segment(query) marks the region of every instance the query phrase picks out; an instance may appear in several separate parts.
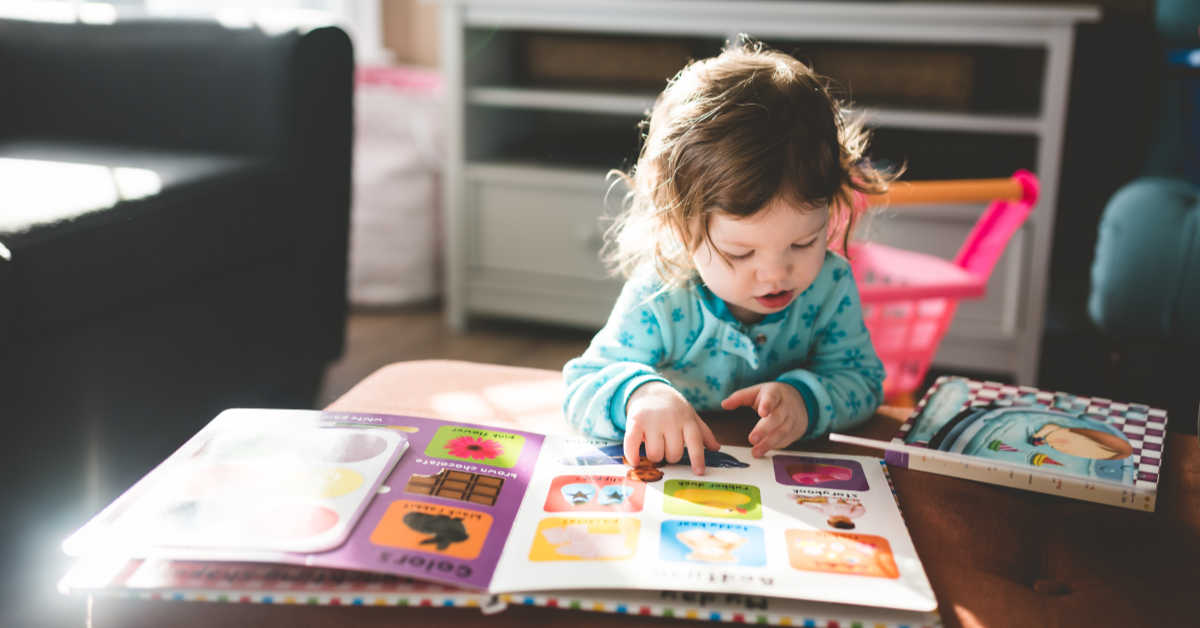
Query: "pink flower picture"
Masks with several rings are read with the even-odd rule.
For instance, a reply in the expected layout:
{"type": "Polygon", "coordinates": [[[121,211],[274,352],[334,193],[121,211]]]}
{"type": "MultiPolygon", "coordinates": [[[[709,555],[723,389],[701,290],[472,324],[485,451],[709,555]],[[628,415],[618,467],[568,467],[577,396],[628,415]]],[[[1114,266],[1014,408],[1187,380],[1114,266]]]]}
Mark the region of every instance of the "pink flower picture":
{"type": "Polygon", "coordinates": [[[489,460],[501,456],[504,452],[502,445],[494,440],[480,437],[460,436],[447,442],[445,446],[450,455],[460,458],[467,458],[481,460],[489,460]]]}
{"type": "Polygon", "coordinates": [[[433,458],[450,459],[474,462],[489,466],[510,468],[515,466],[521,458],[525,437],[519,434],[479,429],[467,426],[445,425],[439,428],[424,450],[425,454],[433,458]]]}

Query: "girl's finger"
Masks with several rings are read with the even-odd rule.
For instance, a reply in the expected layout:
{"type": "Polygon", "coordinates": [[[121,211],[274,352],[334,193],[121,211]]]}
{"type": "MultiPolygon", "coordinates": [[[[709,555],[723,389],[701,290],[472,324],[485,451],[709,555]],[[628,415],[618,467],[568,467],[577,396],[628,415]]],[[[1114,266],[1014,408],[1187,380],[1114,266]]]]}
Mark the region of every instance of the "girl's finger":
{"type": "Polygon", "coordinates": [[[720,403],[723,409],[730,410],[740,407],[754,405],[756,399],[759,391],[762,385],[760,384],[738,390],[732,393],[720,403]]]}
{"type": "Polygon", "coordinates": [[[767,433],[752,449],[752,455],[755,457],[763,457],[769,450],[776,449],[783,445],[782,441],[786,439],[786,432],[782,429],[777,429],[767,433]]]}
{"type": "Polygon", "coordinates": [[[704,453],[705,450],[702,423],[698,425],[694,423],[684,427],[683,434],[691,467],[693,472],[698,475],[703,475],[705,470],[704,453]]]}
{"type": "Polygon", "coordinates": [[[664,454],[664,441],[662,432],[655,432],[653,433],[647,433],[644,438],[646,458],[655,463],[662,461],[664,454]]]}
{"type": "Polygon", "coordinates": [[[702,420],[699,423],[701,434],[705,448],[714,451],[720,450],[720,444],[713,433],[710,427],[702,420]]]}
{"type": "Polygon", "coordinates": [[[686,429],[673,431],[664,434],[664,443],[665,447],[664,452],[666,461],[670,463],[677,463],[682,459],[685,445],[684,436],[686,429]]]}
{"type": "Polygon", "coordinates": [[[635,422],[627,429],[624,439],[624,453],[627,464],[631,466],[636,466],[639,461],[639,449],[644,437],[644,433],[639,422],[635,422]]]}
{"type": "Polygon", "coordinates": [[[767,417],[772,414],[779,405],[782,400],[781,394],[776,390],[766,387],[758,397],[757,411],[760,417],[767,417]]]}
{"type": "Polygon", "coordinates": [[[783,424],[782,415],[775,414],[765,416],[757,421],[754,427],[748,435],[748,439],[751,445],[756,445],[761,442],[766,435],[776,430],[783,424]]]}

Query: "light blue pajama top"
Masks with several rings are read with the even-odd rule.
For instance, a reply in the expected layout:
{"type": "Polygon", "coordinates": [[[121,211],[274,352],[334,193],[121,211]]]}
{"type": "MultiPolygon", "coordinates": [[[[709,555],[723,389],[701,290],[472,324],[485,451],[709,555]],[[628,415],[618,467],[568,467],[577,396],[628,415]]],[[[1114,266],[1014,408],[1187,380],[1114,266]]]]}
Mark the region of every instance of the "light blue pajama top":
{"type": "Polygon", "coordinates": [[[564,365],[566,392],[564,411],[568,421],[583,432],[599,438],[622,440],[625,429],[627,400],[637,387],[652,381],[664,381],[680,391],[697,411],[718,410],[723,399],[736,390],[767,381],[781,381],[796,387],[805,401],[809,418],[806,440],[852,427],[867,419],[882,400],[883,366],[875,353],[863,320],[858,291],[847,260],[829,251],[815,281],[784,310],[769,315],[755,325],[741,324],[725,304],[696,278],[675,289],[662,290],[663,283],[651,269],[640,272],[627,281],[605,326],[596,334],[586,352],[564,365]]]}

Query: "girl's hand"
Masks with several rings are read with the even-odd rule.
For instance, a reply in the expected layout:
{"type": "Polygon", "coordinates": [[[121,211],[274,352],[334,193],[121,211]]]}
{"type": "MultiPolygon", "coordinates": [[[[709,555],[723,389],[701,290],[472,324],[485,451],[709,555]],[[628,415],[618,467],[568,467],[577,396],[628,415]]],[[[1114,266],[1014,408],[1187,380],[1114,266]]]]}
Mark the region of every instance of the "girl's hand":
{"type": "Polygon", "coordinates": [[[799,439],[807,430],[809,419],[803,399],[799,392],[791,385],[779,382],[768,382],[737,390],[722,401],[722,408],[729,410],[744,406],[751,406],[761,418],[750,432],[748,439],[752,447],[752,456],[763,457],[768,450],[787,446],[799,439]]]}
{"type": "Polygon", "coordinates": [[[639,460],[639,446],[645,442],[646,459],[657,463],[665,458],[671,464],[683,459],[685,445],[688,452],[693,472],[703,476],[704,468],[704,449],[719,450],[719,444],[709,427],[700,418],[687,400],[671,386],[659,381],[641,385],[631,396],[627,404],[627,417],[624,445],[625,458],[630,466],[636,466],[639,460]]]}

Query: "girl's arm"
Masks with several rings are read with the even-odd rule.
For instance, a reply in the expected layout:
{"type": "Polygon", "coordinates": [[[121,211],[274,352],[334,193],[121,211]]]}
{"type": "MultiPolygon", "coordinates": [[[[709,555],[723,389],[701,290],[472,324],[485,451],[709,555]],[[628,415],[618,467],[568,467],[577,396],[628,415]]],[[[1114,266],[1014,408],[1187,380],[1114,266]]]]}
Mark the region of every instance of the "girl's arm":
{"type": "Polygon", "coordinates": [[[639,387],[649,382],[658,381],[671,384],[656,370],[669,353],[669,333],[662,328],[660,311],[666,300],[666,294],[658,291],[659,285],[656,280],[645,277],[632,279],[626,283],[605,326],[598,332],[583,355],[568,362],[563,369],[566,391],[564,403],[564,413],[568,422],[580,431],[599,438],[621,440],[624,436],[626,420],[626,405],[630,396],[639,387]]]}
{"type": "Polygon", "coordinates": [[[804,439],[818,438],[830,432],[850,429],[867,420],[882,401],[883,364],[876,355],[863,319],[857,286],[846,262],[835,257],[834,284],[813,326],[818,330],[814,335],[809,360],[805,368],[785,372],[776,379],[796,386],[804,398],[809,412],[809,422],[804,439]]]}

